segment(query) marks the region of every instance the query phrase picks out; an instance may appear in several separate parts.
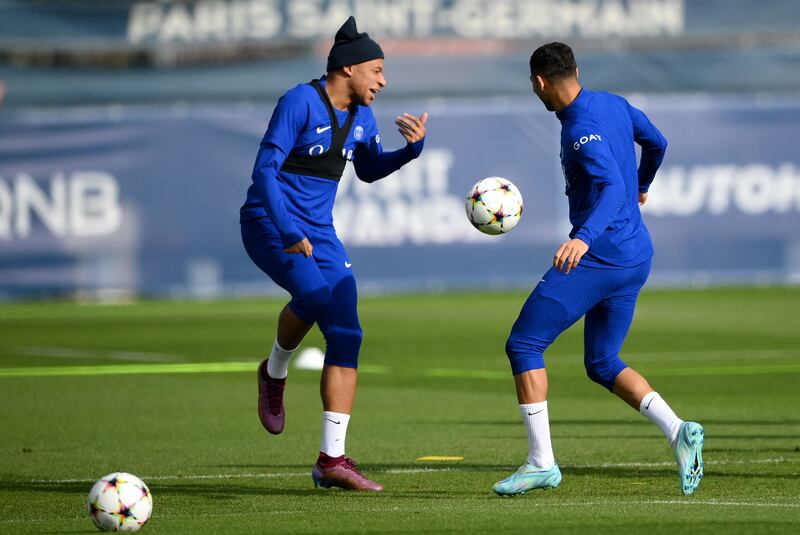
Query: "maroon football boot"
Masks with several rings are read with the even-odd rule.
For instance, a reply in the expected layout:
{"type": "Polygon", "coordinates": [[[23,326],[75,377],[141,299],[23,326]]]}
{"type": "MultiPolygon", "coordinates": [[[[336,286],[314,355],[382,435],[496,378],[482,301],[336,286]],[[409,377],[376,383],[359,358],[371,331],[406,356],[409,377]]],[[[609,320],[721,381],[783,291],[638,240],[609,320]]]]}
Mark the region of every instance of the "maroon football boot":
{"type": "Polygon", "coordinates": [[[368,479],[358,470],[355,461],[345,456],[331,457],[321,452],[319,458],[312,470],[312,478],[316,487],[322,487],[326,488],[337,487],[349,490],[380,492],[384,489],[383,485],[368,479]]]}
{"type": "Polygon", "coordinates": [[[285,423],[285,414],[283,402],[283,397],[286,381],[286,379],[275,379],[270,377],[267,372],[267,365],[268,359],[264,359],[259,366],[258,371],[258,379],[259,393],[258,410],[260,421],[267,431],[275,435],[279,434],[283,431],[285,423]]]}

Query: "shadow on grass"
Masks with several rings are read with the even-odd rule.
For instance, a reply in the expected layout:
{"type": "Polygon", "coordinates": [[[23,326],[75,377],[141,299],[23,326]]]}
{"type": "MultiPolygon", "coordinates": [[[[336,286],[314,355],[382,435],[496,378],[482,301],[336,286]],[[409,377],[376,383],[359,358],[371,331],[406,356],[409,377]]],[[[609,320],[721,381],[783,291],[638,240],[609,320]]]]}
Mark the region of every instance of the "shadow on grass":
{"type": "MultiPolygon", "coordinates": [[[[172,496],[177,498],[194,497],[206,498],[217,502],[233,501],[243,497],[290,497],[298,499],[315,499],[343,495],[352,495],[367,499],[398,498],[416,499],[423,498],[438,499],[455,496],[473,495],[484,491],[483,487],[438,490],[432,489],[421,489],[412,485],[395,486],[382,493],[354,493],[336,488],[330,489],[314,488],[309,479],[307,488],[285,488],[285,481],[279,478],[259,479],[257,483],[246,485],[239,483],[231,484],[230,480],[185,482],[156,481],[149,484],[154,495],[163,498],[172,496]]],[[[1,482],[0,490],[12,490],[16,493],[35,492],[83,496],[87,494],[87,485],[80,483],[53,483],[1,482]]]]}
{"type": "Polygon", "coordinates": [[[768,452],[781,453],[800,453],[800,446],[789,446],[787,447],[730,447],[726,448],[704,447],[703,451],[704,454],[711,453],[729,453],[752,452],[759,452],[764,453],[768,452]]]}
{"type": "MultiPolygon", "coordinates": [[[[275,495],[305,497],[311,497],[319,494],[319,490],[310,485],[308,489],[294,489],[270,487],[265,485],[250,486],[238,484],[230,484],[228,480],[219,480],[211,481],[205,480],[188,483],[160,480],[152,481],[148,484],[154,494],[161,496],[172,495],[195,496],[206,496],[215,500],[234,499],[238,496],[244,495],[269,496],[275,495]]],[[[91,486],[84,483],[7,482],[3,480],[0,484],[0,491],[11,491],[15,493],[30,492],[36,492],[87,495],[91,486]]],[[[281,483],[281,478],[272,478],[276,482],[281,483]]],[[[270,480],[260,479],[262,483],[270,480]]]]}
{"type": "MultiPolygon", "coordinates": [[[[502,463],[459,463],[427,464],[369,464],[363,466],[364,473],[380,481],[385,476],[399,476],[420,477],[426,474],[426,469],[430,469],[430,473],[437,473],[443,475],[455,475],[469,473],[490,473],[505,475],[516,470],[519,466],[502,463]]],[[[676,477],[676,470],[671,464],[667,466],[581,466],[580,460],[560,466],[563,475],[594,476],[628,478],[639,478],[643,476],[660,477],[676,477]]],[[[754,472],[744,464],[733,467],[706,465],[706,474],[710,473],[715,477],[752,479],[764,478],[787,479],[797,479],[794,475],[765,470],[766,466],[760,463],[758,472],[754,472]]],[[[250,464],[234,465],[215,465],[215,466],[259,470],[270,469],[263,473],[276,472],[288,468],[296,468],[303,465],[254,465],[250,464]]]]}
{"type": "MultiPolygon", "coordinates": [[[[233,473],[226,476],[204,479],[202,474],[187,474],[182,478],[151,480],[148,484],[158,496],[197,496],[217,500],[233,500],[243,496],[288,496],[300,498],[314,498],[340,492],[340,489],[315,489],[310,480],[310,467],[308,463],[275,465],[242,463],[205,465],[209,468],[222,468],[248,470],[250,474],[233,473]],[[287,481],[296,482],[291,489],[286,487],[287,481]]],[[[379,463],[363,465],[365,474],[381,481],[388,476],[392,477],[421,478],[434,473],[442,477],[462,477],[467,474],[483,473],[487,474],[506,475],[518,467],[505,463],[379,463]]],[[[582,466],[579,459],[564,463],[561,467],[564,477],[577,476],[626,479],[639,479],[643,477],[673,478],[677,475],[674,466],[582,466]]],[[[15,481],[11,478],[0,480],[0,491],[14,494],[33,492],[86,496],[91,486],[88,482],[15,481]]],[[[746,464],[731,466],[706,465],[706,476],[710,478],[796,480],[798,475],[768,469],[778,465],[758,465],[758,471],[746,464]]],[[[421,489],[406,480],[402,485],[391,488],[382,495],[397,498],[440,498],[448,496],[470,495],[483,491],[468,484],[457,488],[451,486],[446,490],[421,489]]],[[[734,448],[706,451],[729,452],[744,451],[734,448]]],[[[775,448],[767,451],[796,451],[796,448],[775,448]]]]}
{"type": "MultiPolygon", "coordinates": [[[[364,471],[367,476],[371,473],[386,475],[413,475],[428,472],[468,472],[503,471],[518,468],[502,463],[492,463],[434,462],[428,463],[403,463],[399,464],[381,463],[359,463],[359,469],[364,471]]],[[[266,475],[273,473],[280,473],[285,470],[294,470],[298,471],[307,470],[310,478],[310,464],[285,464],[281,465],[269,464],[257,464],[243,463],[241,464],[225,464],[205,465],[210,468],[232,468],[261,471],[266,475]]]]}
{"type": "MultiPolygon", "coordinates": [[[[56,534],[73,533],[88,533],[97,534],[99,530],[90,528],[84,529],[71,529],[73,530],[66,529],[44,530],[39,531],[39,533],[52,533],[56,534]]],[[[87,524],[91,526],[92,525],[87,514],[86,520],[87,524]]],[[[56,524],[56,521],[52,522],[56,524]]]]}

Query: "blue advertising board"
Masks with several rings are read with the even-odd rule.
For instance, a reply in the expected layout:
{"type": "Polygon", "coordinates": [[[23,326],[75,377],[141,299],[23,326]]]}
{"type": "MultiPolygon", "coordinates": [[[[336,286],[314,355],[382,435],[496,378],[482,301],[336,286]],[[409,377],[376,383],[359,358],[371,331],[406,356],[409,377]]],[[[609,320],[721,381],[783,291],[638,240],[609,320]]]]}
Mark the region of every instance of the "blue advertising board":
{"type": "MultiPolygon", "coordinates": [[[[70,109],[8,112],[0,120],[0,295],[7,297],[85,292],[91,295],[186,295],[255,294],[279,291],[246,257],[239,238],[238,209],[243,201],[258,146],[271,110],[270,106],[180,105],[70,109]]],[[[393,175],[374,184],[359,183],[349,165],[340,184],[334,215],[339,235],[348,248],[362,291],[529,287],[547,267],[558,244],[566,238],[569,228],[563,178],[558,155],[559,122],[532,95],[529,99],[381,102],[374,105],[386,149],[397,148],[403,143],[392,122],[398,112],[431,113],[424,155],[393,175]],[[496,237],[482,235],[468,224],[463,208],[467,192],[477,179],[499,175],[516,182],[526,202],[521,222],[510,234],[496,237]]],[[[800,156],[795,148],[800,100],[762,102],[754,98],[632,98],[664,132],[671,144],[643,212],[657,249],[651,281],[678,284],[783,282],[800,280],[800,156]]]]}

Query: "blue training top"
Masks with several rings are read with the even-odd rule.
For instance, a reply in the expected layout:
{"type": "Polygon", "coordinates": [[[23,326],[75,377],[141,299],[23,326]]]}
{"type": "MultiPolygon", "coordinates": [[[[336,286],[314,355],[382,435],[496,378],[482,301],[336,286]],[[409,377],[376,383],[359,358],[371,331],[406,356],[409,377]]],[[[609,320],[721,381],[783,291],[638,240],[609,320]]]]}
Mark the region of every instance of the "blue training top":
{"type": "MultiPolygon", "coordinates": [[[[319,155],[328,151],[332,142],[331,120],[325,103],[310,83],[296,85],[281,97],[273,113],[259,149],[245,203],[240,210],[240,222],[265,218],[271,221],[279,232],[284,247],[291,247],[309,235],[333,232],[332,210],[339,181],[287,172],[281,169],[289,154],[319,155]]],[[[334,110],[339,127],[346,125],[348,113],[354,113],[352,125],[344,143],[343,158],[353,161],[358,179],[367,182],[372,182],[389,175],[419,155],[423,149],[424,139],[392,152],[383,152],[377,125],[372,111],[368,106],[356,105],[350,111],[334,110]]],[[[320,80],[320,85],[325,88],[326,79],[324,75],[320,80]]]]}
{"type": "Polygon", "coordinates": [[[652,242],[642,219],[638,203],[638,192],[647,192],[663,159],[667,145],[666,139],[644,114],[618,95],[582,89],[575,100],[567,107],[556,114],[562,124],[561,143],[561,160],[566,182],[566,194],[569,200],[569,216],[572,227],[569,238],[579,238],[590,246],[580,264],[592,267],[633,267],[650,259],[653,254],[652,242]],[[640,163],[638,169],[634,141],[642,147],[640,163]]]}

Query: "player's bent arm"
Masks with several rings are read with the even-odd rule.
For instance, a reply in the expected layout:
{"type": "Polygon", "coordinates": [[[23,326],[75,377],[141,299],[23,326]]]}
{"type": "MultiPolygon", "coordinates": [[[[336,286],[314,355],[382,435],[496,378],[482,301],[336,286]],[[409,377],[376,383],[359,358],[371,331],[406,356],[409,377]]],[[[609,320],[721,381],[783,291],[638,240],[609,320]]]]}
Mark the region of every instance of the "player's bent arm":
{"type": "Polygon", "coordinates": [[[665,155],[668,142],[661,132],[656,128],[643,112],[628,104],[628,110],[632,121],[634,134],[634,141],[642,147],[640,163],[638,170],[638,176],[639,192],[646,193],[654,179],[657,171],[661,164],[665,155]]]}
{"type": "Polygon", "coordinates": [[[379,143],[373,143],[369,145],[359,144],[356,148],[354,159],[354,165],[356,173],[359,179],[365,182],[371,183],[389,175],[420,155],[423,149],[424,143],[424,138],[416,142],[407,144],[404,148],[395,151],[383,152],[379,143]]]}
{"type": "Polygon", "coordinates": [[[309,117],[308,88],[301,85],[289,91],[280,98],[273,112],[261,144],[252,175],[252,179],[262,204],[278,230],[285,248],[292,247],[303,239],[304,235],[298,230],[287,210],[277,180],[277,176],[285,160],[295,145],[299,133],[305,128],[309,117]]]}
{"type": "Polygon", "coordinates": [[[589,216],[573,237],[582,240],[590,247],[594,240],[611,225],[624,205],[626,198],[626,190],[620,170],[609,149],[604,143],[598,142],[584,145],[582,149],[580,164],[598,191],[598,195],[589,216]]]}
{"type": "Polygon", "coordinates": [[[279,148],[267,142],[262,142],[254,168],[252,179],[260,200],[271,220],[275,225],[281,237],[282,243],[285,248],[291,247],[301,241],[305,236],[295,225],[283,202],[283,196],[277,181],[277,174],[286,156],[279,148]]]}

